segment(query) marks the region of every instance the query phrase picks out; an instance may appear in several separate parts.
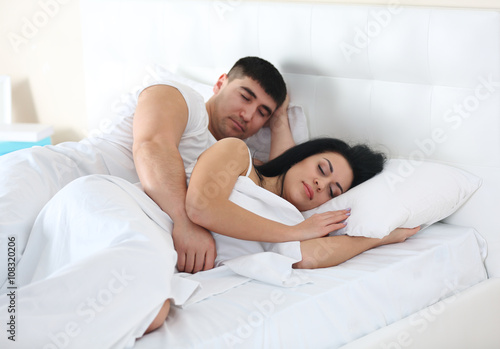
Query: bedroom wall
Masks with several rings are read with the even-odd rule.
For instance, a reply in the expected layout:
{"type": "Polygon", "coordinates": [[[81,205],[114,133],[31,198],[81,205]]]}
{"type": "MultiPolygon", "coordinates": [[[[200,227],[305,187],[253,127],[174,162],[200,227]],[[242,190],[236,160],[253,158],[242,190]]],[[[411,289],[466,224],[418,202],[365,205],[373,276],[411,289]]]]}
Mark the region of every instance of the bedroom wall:
{"type": "Polygon", "coordinates": [[[30,122],[54,125],[55,131],[53,143],[69,140],[79,140],[82,136],[86,124],[84,100],[82,46],[79,15],[79,0],[26,0],[20,1],[0,0],[0,75],[11,75],[12,87],[12,122],[30,122]]]}
{"type": "MultiPolygon", "coordinates": [[[[35,122],[53,125],[55,129],[53,143],[82,139],[87,133],[86,125],[82,49],[80,22],[79,0],[26,0],[20,1],[0,0],[0,75],[10,75],[12,80],[12,122],[35,122]]],[[[322,0],[290,0],[298,2],[322,2],[385,5],[396,2],[402,5],[458,7],[493,8],[500,9],[499,0],[392,0],[388,1],[374,0],[352,1],[322,0]]],[[[220,4],[230,0],[220,0],[220,4]]],[[[231,0],[231,5],[239,2],[231,0]]]]}

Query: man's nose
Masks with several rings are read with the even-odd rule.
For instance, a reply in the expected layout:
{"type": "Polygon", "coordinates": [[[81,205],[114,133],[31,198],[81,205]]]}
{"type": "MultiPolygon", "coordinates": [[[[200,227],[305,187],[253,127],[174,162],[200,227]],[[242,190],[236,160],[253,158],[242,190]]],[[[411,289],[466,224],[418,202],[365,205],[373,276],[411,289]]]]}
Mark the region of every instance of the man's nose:
{"type": "Polygon", "coordinates": [[[252,107],[248,106],[243,108],[242,109],[240,113],[240,117],[246,122],[247,122],[251,121],[253,114],[253,112],[252,107]]]}

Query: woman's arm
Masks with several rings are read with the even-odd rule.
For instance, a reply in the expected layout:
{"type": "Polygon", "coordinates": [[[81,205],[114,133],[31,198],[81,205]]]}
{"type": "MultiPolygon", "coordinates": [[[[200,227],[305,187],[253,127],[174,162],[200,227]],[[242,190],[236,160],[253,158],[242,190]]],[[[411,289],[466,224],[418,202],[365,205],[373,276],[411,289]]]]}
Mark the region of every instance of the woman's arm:
{"type": "Polygon", "coordinates": [[[249,166],[250,156],[246,144],[241,140],[234,138],[226,138],[216,143],[201,155],[193,171],[188,188],[186,198],[186,211],[189,218],[195,223],[219,234],[245,240],[271,242],[300,241],[323,236],[343,226],[341,222],[347,218],[344,212],[329,212],[314,216],[296,226],[290,226],[264,218],[245,209],[235,204],[228,199],[239,176],[246,173],[249,166]]]}
{"type": "Polygon", "coordinates": [[[333,236],[302,241],[300,246],[303,259],[299,262],[294,264],[294,268],[309,269],[329,267],[337,265],[346,261],[363,252],[375,247],[388,244],[402,242],[419,231],[420,227],[410,229],[400,228],[396,229],[388,235],[382,239],[362,237],[345,236],[333,236]]]}

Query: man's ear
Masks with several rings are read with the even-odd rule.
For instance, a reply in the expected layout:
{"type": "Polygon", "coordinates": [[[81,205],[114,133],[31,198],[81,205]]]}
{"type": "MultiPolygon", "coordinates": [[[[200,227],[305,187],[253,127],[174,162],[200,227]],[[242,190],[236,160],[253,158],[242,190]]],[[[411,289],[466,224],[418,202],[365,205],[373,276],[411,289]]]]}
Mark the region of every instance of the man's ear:
{"type": "Polygon", "coordinates": [[[227,85],[228,77],[225,73],[221,75],[214,86],[213,89],[214,94],[216,94],[221,91],[221,90],[226,83],[227,85]]]}

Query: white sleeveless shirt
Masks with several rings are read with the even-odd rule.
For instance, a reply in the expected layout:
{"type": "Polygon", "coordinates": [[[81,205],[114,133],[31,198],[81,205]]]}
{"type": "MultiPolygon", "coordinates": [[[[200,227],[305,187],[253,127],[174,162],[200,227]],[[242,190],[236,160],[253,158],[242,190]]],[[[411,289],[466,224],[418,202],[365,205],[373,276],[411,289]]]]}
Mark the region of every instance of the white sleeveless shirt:
{"type": "Polygon", "coordinates": [[[161,81],[145,87],[136,92],[132,102],[129,114],[121,117],[117,120],[107,133],[96,137],[91,137],[85,140],[101,151],[110,173],[129,180],[133,182],[138,179],[133,162],[133,155],[132,151],[133,141],[133,119],[139,96],[142,91],[148,87],[155,85],[165,85],[174,87],[181,93],[186,102],[188,110],[188,119],[186,127],[180,141],[179,150],[183,160],[185,168],[194,162],[202,152],[217,142],[208,129],[208,124],[209,120],[208,115],[203,97],[192,88],[175,81],[161,81]]]}

